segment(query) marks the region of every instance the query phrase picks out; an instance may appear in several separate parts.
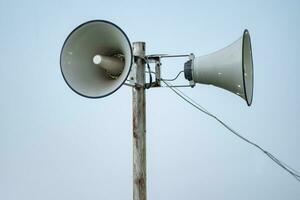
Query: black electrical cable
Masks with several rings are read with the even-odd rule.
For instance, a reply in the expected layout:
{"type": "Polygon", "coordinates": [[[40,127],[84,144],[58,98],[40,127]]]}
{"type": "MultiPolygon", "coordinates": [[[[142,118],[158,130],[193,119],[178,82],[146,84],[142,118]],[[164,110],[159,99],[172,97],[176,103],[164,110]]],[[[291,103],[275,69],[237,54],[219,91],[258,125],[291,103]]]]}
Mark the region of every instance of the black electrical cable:
{"type": "Polygon", "coordinates": [[[177,76],[171,79],[165,79],[161,78],[161,80],[168,81],[174,81],[178,78],[180,74],[184,72],[185,71],[181,71],[176,75],[177,76]]]}
{"type": "Polygon", "coordinates": [[[143,57],[138,57],[144,60],[147,66],[148,71],[149,75],[149,83],[147,84],[145,84],[145,88],[147,89],[151,88],[153,81],[152,76],[151,72],[152,74],[151,69],[149,63],[147,59],[143,57]]]}
{"type": "Polygon", "coordinates": [[[299,172],[283,162],[279,160],[273,155],[255,143],[249,140],[243,136],[241,135],[230,127],[217,117],[209,112],[196,102],[186,95],[183,92],[176,88],[171,87],[171,84],[166,82],[167,81],[162,80],[169,88],[184,100],[191,105],[200,111],[208,115],[216,120],[221,124],[227,129],[235,135],[246,142],[252,145],[260,150],[265,154],[278,165],[292,175],[296,180],[300,182],[300,174],[299,172]]]}
{"type": "Polygon", "coordinates": [[[149,74],[149,82],[150,83],[146,84],[146,89],[147,89],[151,88],[153,80],[152,79],[151,69],[149,64],[147,60],[146,62],[149,74]]]}

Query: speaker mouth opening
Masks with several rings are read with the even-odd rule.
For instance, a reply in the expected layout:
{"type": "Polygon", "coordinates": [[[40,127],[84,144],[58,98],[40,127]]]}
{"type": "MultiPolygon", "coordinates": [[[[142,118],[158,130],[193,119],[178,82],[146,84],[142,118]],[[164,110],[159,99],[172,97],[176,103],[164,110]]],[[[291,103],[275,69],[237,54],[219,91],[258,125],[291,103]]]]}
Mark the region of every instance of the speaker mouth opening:
{"type": "MultiPolygon", "coordinates": [[[[90,20],[76,27],[67,37],[62,47],[60,57],[60,65],[62,76],[68,86],[76,93],[84,97],[95,99],[105,97],[112,94],[118,90],[125,82],[130,73],[133,60],[131,44],[127,36],[122,29],[113,23],[105,20],[90,20]],[[99,55],[119,57],[118,58],[124,60],[124,65],[119,74],[117,70],[114,74],[105,72],[103,68],[94,66],[93,57],[99,53],[99,55]],[[67,54],[72,51],[72,55],[67,54]]],[[[107,63],[111,62],[106,59],[107,63]]],[[[108,67],[113,66],[108,64],[108,67]]]]}
{"type": "Polygon", "coordinates": [[[244,92],[246,101],[248,106],[251,106],[253,97],[253,62],[252,53],[251,40],[249,32],[247,29],[245,29],[243,34],[242,49],[242,73],[244,88],[244,92]]]}

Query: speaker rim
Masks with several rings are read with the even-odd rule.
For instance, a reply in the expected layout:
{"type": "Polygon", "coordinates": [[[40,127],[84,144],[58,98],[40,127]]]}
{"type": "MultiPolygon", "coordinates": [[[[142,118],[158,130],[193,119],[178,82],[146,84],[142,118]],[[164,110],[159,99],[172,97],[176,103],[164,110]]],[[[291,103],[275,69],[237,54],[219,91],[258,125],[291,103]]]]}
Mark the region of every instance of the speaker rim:
{"type": "Polygon", "coordinates": [[[60,54],[60,67],[61,73],[63,77],[64,81],[65,81],[69,88],[79,95],[87,98],[94,99],[102,98],[110,95],[117,91],[125,82],[131,71],[133,60],[133,53],[131,43],[128,37],[124,31],[118,26],[112,22],[105,20],[96,19],[94,20],[90,20],[83,23],[77,26],[76,28],[71,31],[65,40],[61,49],[60,54]],[[130,61],[130,66],[127,74],[126,77],[122,83],[114,90],[106,94],[99,96],[89,96],[81,93],[74,89],[68,82],[63,72],[62,65],[62,53],[66,43],[73,33],[85,25],[94,22],[103,22],[111,25],[121,31],[121,32],[125,37],[130,47],[130,52],[131,56],[130,61]]]}
{"type": "Polygon", "coordinates": [[[248,106],[251,106],[253,98],[254,81],[254,74],[253,61],[252,50],[251,39],[249,31],[246,28],[243,33],[242,46],[242,71],[243,83],[244,87],[243,87],[246,100],[248,106]],[[244,45],[245,39],[247,34],[249,38],[249,46],[251,54],[251,58],[252,72],[252,78],[251,76],[252,82],[252,90],[251,99],[249,99],[249,98],[246,91],[246,83],[244,73],[245,73],[244,62],[244,45]]]}

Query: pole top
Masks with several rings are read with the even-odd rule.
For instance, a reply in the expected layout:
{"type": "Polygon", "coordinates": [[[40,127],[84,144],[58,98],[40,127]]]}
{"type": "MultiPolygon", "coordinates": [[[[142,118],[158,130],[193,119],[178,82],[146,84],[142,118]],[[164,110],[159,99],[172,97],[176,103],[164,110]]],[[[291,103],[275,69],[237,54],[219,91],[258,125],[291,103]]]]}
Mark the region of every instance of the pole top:
{"type": "Polygon", "coordinates": [[[144,57],[145,55],[145,47],[146,43],[144,42],[134,42],[133,45],[133,55],[135,56],[144,57]]]}

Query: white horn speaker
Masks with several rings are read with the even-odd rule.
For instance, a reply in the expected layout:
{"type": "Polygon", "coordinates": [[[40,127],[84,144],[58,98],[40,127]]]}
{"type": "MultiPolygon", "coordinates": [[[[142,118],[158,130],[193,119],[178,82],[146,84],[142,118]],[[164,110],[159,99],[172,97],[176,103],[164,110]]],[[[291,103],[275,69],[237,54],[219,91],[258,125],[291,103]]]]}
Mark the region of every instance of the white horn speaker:
{"type": "Polygon", "coordinates": [[[196,83],[210,84],[224,89],[229,91],[241,97],[246,100],[248,106],[250,106],[252,102],[253,90],[253,66],[251,44],[250,35],[248,31],[249,30],[245,30],[242,37],[230,45],[214,53],[204,56],[196,57],[189,61],[185,63],[184,71],[185,73],[185,78],[196,83]]]}
{"type": "Polygon", "coordinates": [[[85,97],[92,98],[100,98],[111,94],[120,88],[126,80],[131,69],[132,61],[132,51],[131,44],[127,36],[118,26],[110,22],[102,20],[93,20],[82,24],[73,30],[69,35],[64,43],[61,51],[60,60],[61,71],[64,79],[70,88],[77,93],[85,97]]]}

